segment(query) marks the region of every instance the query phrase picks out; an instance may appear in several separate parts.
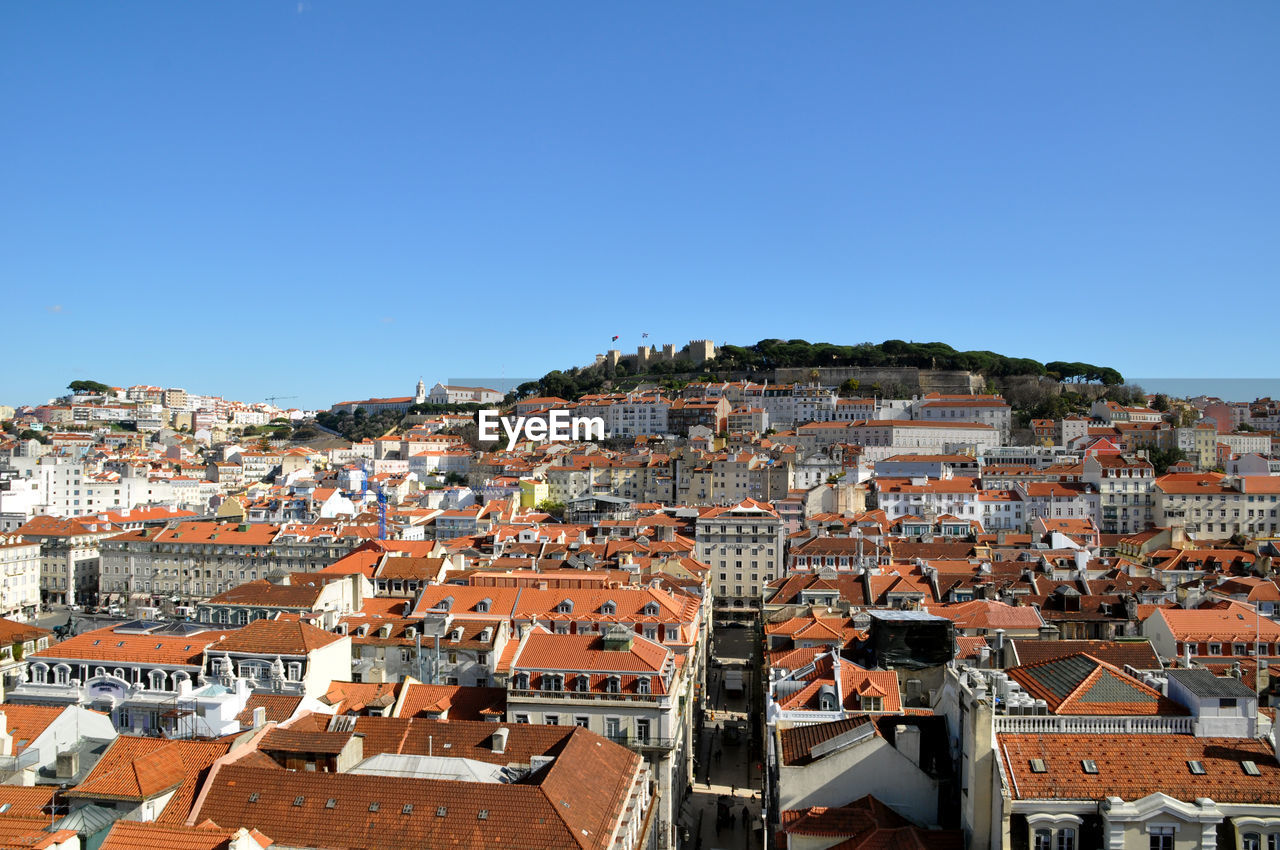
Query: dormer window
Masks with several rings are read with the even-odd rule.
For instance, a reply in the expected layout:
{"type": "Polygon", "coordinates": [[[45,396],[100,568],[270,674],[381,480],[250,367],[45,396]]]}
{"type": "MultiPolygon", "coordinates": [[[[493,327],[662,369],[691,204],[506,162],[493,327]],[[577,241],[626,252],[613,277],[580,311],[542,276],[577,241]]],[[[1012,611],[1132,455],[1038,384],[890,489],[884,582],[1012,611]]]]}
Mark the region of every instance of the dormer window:
{"type": "Polygon", "coordinates": [[[642,677],[639,677],[637,681],[637,693],[646,695],[651,693],[651,685],[650,678],[646,676],[642,677]]]}
{"type": "Polygon", "coordinates": [[[514,687],[518,690],[527,690],[529,686],[529,675],[526,673],[519,673],[514,678],[514,687]]]}
{"type": "Polygon", "coordinates": [[[490,611],[491,603],[491,599],[486,598],[479,601],[476,605],[475,610],[479,613],[487,613],[490,611]]]}
{"type": "Polygon", "coordinates": [[[463,627],[457,627],[452,631],[451,636],[451,641],[456,643],[461,641],[463,637],[463,627]]]}
{"type": "Polygon", "coordinates": [[[569,599],[564,599],[556,608],[557,613],[568,614],[572,613],[573,609],[573,601],[569,599]]]}
{"type": "Polygon", "coordinates": [[[606,687],[605,689],[607,693],[620,693],[620,680],[618,676],[610,676],[606,681],[606,687]]]}
{"type": "Polygon", "coordinates": [[[607,600],[601,607],[601,614],[606,615],[616,615],[616,604],[611,600],[607,600]]]}
{"type": "Polygon", "coordinates": [[[642,609],[642,615],[650,617],[656,617],[659,613],[659,606],[654,602],[648,602],[642,609]]]}
{"type": "Polygon", "coordinates": [[[580,692],[585,692],[589,691],[590,680],[588,675],[584,674],[581,674],[576,677],[575,684],[575,691],[580,692]]]}
{"type": "Polygon", "coordinates": [[[563,690],[563,677],[560,675],[544,674],[542,677],[542,690],[547,691],[558,691],[563,690]]]}

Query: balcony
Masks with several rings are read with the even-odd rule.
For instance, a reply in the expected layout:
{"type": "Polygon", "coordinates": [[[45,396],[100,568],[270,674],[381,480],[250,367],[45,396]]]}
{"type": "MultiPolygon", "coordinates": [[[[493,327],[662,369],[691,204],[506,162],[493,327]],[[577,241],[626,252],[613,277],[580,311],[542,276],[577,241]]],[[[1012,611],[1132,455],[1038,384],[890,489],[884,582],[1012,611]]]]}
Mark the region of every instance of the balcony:
{"type": "Polygon", "coordinates": [[[1194,718],[1189,716],[1084,716],[1062,715],[1001,715],[994,717],[995,731],[1030,734],[1052,733],[1069,734],[1191,734],[1194,730],[1194,718]]]}
{"type": "Polygon", "coordinates": [[[662,753],[669,752],[677,746],[679,739],[650,736],[643,738],[623,733],[605,735],[610,741],[629,748],[642,755],[653,753],[662,753]]]}

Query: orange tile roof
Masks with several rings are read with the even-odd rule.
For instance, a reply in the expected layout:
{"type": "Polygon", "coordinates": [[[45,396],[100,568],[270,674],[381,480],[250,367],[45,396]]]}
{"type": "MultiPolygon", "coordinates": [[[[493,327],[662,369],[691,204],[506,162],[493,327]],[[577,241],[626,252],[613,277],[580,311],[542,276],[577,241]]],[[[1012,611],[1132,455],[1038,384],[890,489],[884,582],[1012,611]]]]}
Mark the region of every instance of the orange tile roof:
{"type": "Polygon", "coordinates": [[[121,735],[115,739],[84,780],[75,788],[68,792],[68,796],[96,799],[138,801],[151,799],[182,784],[185,780],[198,774],[229,750],[230,743],[166,739],[121,735]]]}
{"type": "Polygon", "coordinates": [[[202,665],[206,648],[220,643],[224,635],[235,635],[234,631],[209,631],[187,636],[132,634],[117,632],[111,626],[82,633],[30,656],[48,661],[61,660],[116,662],[196,666],[202,665]]]}
{"type": "MultiPolygon", "coordinates": [[[[197,826],[192,826],[149,823],[127,820],[117,820],[98,850],[136,850],[141,847],[150,850],[225,850],[238,830],[221,828],[209,821],[197,826]]],[[[259,847],[271,847],[270,839],[262,836],[258,843],[259,847]]]]}
{"type": "Polygon", "coordinates": [[[13,704],[0,704],[0,714],[4,715],[8,734],[12,736],[14,744],[14,754],[19,754],[66,710],[66,706],[52,706],[13,704]]]}
{"type": "Polygon", "coordinates": [[[254,693],[249,696],[245,708],[237,717],[242,728],[250,728],[253,724],[253,714],[255,709],[261,707],[265,708],[265,718],[267,722],[274,722],[281,723],[291,718],[302,701],[302,697],[297,695],[258,693],[254,693]]]}
{"type": "Polygon", "coordinates": [[[51,803],[56,788],[50,785],[34,786],[0,785],[0,806],[7,806],[3,813],[4,818],[39,818],[43,816],[47,819],[47,812],[42,810],[51,803]]]}
{"type": "MultiPolygon", "coordinates": [[[[565,736],[553,763],[528,781],[517,783],[483,783],[403,778],[390,782],[382,775],[282,771],[231,764],[223,767],[212,780],[198,816],[229,826],[256,825],[282,844],[352,850],[375,847],[391,850],[428,847],[481,848],[499,847],[547,850],[605,850],[624,809],[640,763],[639,755],[575,726],[565,736]]],[[[357,729],[368,720],[389,720],[384,718],[360,718],[357,729]]],[[[521,734],[512,728],[509,742],[521,734]]]]}
{"type": "Polygon", "coordinates": [[[542,629],[536,629],[528,636],[513,663],[513,670],[541,671],[660,673],[673,653],[666,646],[633,633],[630,650],[605,650],[603,636],[593,634],[554,634],[542,629]]]}
{"type": "Polygon", "coordinates": [[[346,638],[295,619],[279,619],[273,620],[259,619],[232,633],[214,649],[219,652],[230,652],[300,656],[308,654],[311,650],[323,647],[346,638]]]}
{"type": "Polygon", "coordinates": [[[1001,733],[997,735],[997,751],[1011,782],[1010,792],[1015,799],[1097,800],[1110,795],[1131,801],[1159,792],[1187,802],[1206,796],[1221,803],[1249,803],[1280,804],[1280,765],[1269,745],[1261,740],[1150,734],[1023,734],[1001,733]],[[1254,761],[1262,775],[1256,777],[1246,774],[1241,763],[1246,760],[1254,761]],[[1098,774],[1086,774],[1081,766],[1082,758],[1096,761],[1098,774]],[[1031,771],[1030,760],[1043,759],[1048,769],[1043,774],[1031,771]],[[1188,761],[1200,761],[1206,772],[1202,775],[1191,774],[1188,761]]]}
{"type": "Polygon", "coordinates": [[[37,626],[29,623],[20,623],[4,618],[0,618],[0,645],[8,646],[15,643],[31,641],[52,635],[52,631],[37,626]]]}
{"type": "MultiPolygon", "coordinates": [[[[504,717],[506,704],[506,688],[496,687],[441,685],[412,682],[405,685],[396,716],[400,718],[446,718],[451,721],[481,721],[504,717]]],[[[509,645],[516,646],[514,640],[509,645]]]]}

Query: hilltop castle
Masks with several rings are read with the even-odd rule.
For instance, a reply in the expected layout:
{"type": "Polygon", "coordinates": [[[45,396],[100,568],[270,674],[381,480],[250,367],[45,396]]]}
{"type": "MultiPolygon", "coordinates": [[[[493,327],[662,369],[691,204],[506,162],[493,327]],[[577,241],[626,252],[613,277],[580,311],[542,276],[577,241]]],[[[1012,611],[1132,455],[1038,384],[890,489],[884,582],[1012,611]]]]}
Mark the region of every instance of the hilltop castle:
{"type": "Polygon", "coordinates": [[[660,348],[648,346],[639,346],[635,354],[623,354],[618,350],[610,350],[603,354],[596,354],[595,365],[606,364],[617,366],[620,362],[627,361],[637,371],[656,362],[667,362],[684,359],[696,365],[700,365],[716,357],[718,349],[711,340],[703,340],[692,340],[682,349],[677,350],[674,344],[665,344],[660,348]]]}

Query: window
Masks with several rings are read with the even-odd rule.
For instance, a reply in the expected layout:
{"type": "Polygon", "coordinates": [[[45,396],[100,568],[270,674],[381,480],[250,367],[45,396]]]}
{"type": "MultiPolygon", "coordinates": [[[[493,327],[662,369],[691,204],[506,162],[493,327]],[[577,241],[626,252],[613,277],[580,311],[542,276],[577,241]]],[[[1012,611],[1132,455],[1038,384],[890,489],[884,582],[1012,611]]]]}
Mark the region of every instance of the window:
{"type": "Polygon", "coordinates": [[[620,679],[616,676],[610,676],[606,681],[606,687],[605,689],[607,693],[620,693],[620,679]]]}
{"type": "Polygon", "coordinates": [[[604,722],[605,732],[605,736],[610,739],[615,741],[621,738],[619,717],[606,717],[604,722]]]}
{"type": "Polygon", "coordinates": [[[589,728],[589,716],[575,716],[574,721],[574,725],[584,728],[589,728]]]}
{"type": "Polygon", "coordinates": [[[1052,850],[1052,834],[1050,830],[1046,829],[1039,829],[1034,832],[1033,841],[1033,850],[1052,850]]]}
{"type": "Polygon", "coordinates": [[[651,687],[649,677],[640,677],[637,681],[637,693],[642,694],[651,694],[651,687]]]}
{"type": "Polygon", "coordinates": [[[650,737],[650,721],[647,719],[637,719],[635,722],[635,731],[637,740],[644,742],[648,742],[650,737]]]}
{"type": "Polygon", "coordinates": [[[1074,828],[1063,828],[1057,831],[1056,844],[1056,850],[1075,850],[1076,846],[1076,832],[1074,828]]]}
{"type": "Polygon", "coordinates": [[[1171,826],[1152,826],[1149,830],[1149,850],[1174,850],[1174,838],[1176,828],[1171,826]]]}
{"type": "Polygon", "coordinates": [[[1241,837],[1241,850],[1261,850],[1261,838],[1260,833],[1244,833],[1241,837]]]}
{"type": "Polygon", "coordinates": [[[555,714],[544,714],[544,725],[556,726],[559,725],[559,716],[555,714]]]}
{"type": "Polygon", "coordinates": [[[517,713],[515,716],[515,722],[518,724],[530,724],[529,715],[526,713],[517,713]]]}

